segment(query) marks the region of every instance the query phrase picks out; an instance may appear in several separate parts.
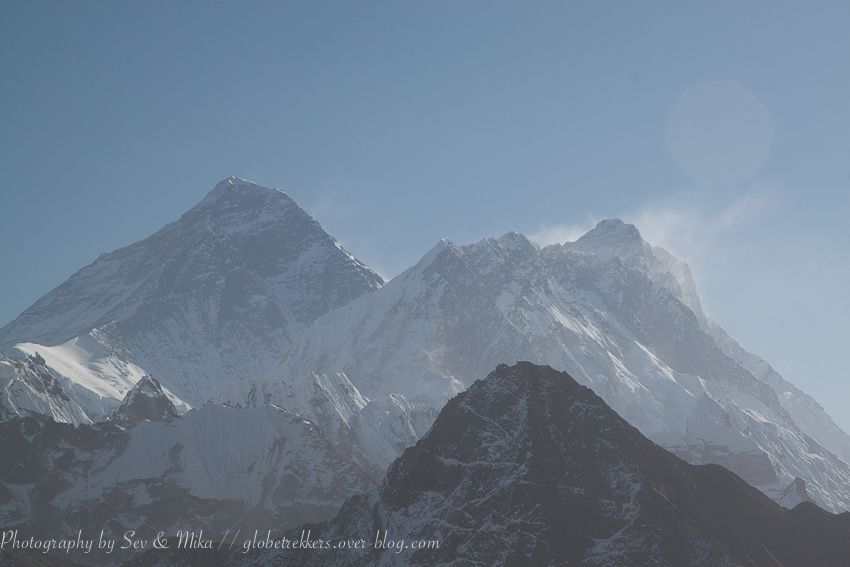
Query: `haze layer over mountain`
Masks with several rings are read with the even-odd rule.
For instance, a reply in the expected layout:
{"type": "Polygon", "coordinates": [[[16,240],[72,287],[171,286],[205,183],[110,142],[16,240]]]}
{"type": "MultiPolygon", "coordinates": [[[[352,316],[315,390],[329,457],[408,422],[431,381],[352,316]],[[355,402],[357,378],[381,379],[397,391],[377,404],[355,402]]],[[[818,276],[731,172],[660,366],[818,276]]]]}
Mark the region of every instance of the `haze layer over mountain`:
{"type": "Polygon", "coordinates": [[[387,284],[345,250],[283,192],[228,177],[180,219],[140,242],[104,255],[53,290],[1,330],[0,407],[4,420],[38,413],[66,423],[88,423],[109,418],[137,382],[152,375],[177,416],[212,401],[238,410],[274,406],[308,419],[334,447],[341,447],[374,477],[426,431],[446,401],[499,363],[528,360],[566,371],[593,390],[645,435],[691,462],[719,462],[785,505],[808,497],[832,511],[850,508],[850,441],[816,402],[779,376],[767,363],[746,351],[704,314],[688,265],[644,241],[635,227],[614,219],[604,221],[576,241],[542,248],[514,232],[465,246],[442,240],[417,263],[387,284]]]}

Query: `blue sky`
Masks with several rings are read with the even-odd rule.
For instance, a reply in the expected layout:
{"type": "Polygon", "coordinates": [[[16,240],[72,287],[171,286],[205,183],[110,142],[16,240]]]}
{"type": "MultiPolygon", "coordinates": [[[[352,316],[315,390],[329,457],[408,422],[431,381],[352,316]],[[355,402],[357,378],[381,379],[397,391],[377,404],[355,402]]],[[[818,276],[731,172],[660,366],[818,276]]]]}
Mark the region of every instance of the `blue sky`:
{"type": "Polygon", "coordinates": [[[443,235],[461,243],[517,229],[545,242],[574,236],[600,218],[618,216],[636,222],[649,240],[666,246],[692,264],[708,311],[735,336],[815,397],[849,430],[850,373],[843,361],[850,317],[850,2],[249,2],[10,2],[0,4],[0,239],[4,266],[0,284],[0,321],[5,322],[100,253],[143,238],[191,207],[222,177],[236,175],[283,188],[361,258],[389,277],[414,262],[443,235]]]}

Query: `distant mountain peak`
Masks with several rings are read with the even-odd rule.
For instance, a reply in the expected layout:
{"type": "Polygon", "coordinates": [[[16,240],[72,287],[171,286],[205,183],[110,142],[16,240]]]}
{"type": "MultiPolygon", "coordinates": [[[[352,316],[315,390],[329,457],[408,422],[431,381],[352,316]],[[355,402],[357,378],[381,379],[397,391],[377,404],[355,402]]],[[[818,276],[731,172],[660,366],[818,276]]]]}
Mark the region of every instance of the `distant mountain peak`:
{"type": "MultiPolygon", "coordinates": [[[[61,374],[87,391],[90,385],[106,382],[119,396],[143,374],[156,375],[176,398],[197,406],[217,395],[233,380],[268,377],[293,338],[321,315],[383,285],[383,278],[361,263],[286,194],[237,177],[227,177],[188,212],[145,239],[103,255],[38,300],[20,316],[0,330],[0,351],[24,343],[37,345],[51,367],[59,366],[61,374]],[[50,357],[48,347],[60,347],[50,357]]],[[[100,418],[109,410],[94,397],[84,400],[100,418]]],[[[119,397],[110,396],[110,404],[118,404],[119,397]]]]}
{"type": "Polygon", "coordinates": [[[429,267],[445,250],[452,250],[456,251],[458,248],[452,241],[445,237],[443,237],[428,251],[412,269],[423,269],[429,267]]]}
{"type": "Polygon", "coordinates": [[[573,242],[567,242],[562,245],[552,245],[546,248],[565,252],[591,255],[606,261],[613,258],[619,258],[636,266],[643,266],[652,261],[652,248],[642,237],[641,233],[635,225],[627,223],[617,218],[602,220],[593,228],[573,242]]]}
{"type": "Polygon", "coordinates": [[[166,393],[160,383],[152,377],[145,375],[128,392],[121,404],[111,417],[111,421],[126,427],[131,427],[144,420],[155,421],[167,421],[178,416],[179,413],[175,405],[166,393]]]}
{"type": "Polygon", "coordinates": [[[220,217],[223,213],[238,213],[239,217],[251,211],[271,219],[283,213],[296,213],[316,223],[297,203],[282,190],[275,188],[270,188],[242,178],[230,176],[217,183],[198,204],[184,214],[181,220],[202,216],[212,211],[216,217],[220,217]]]}
{"type": "Polygon", "coordinates": [[[235,176],[228,176],[218,183],[216,185],[214,190],[219,189],[224,189],[236,186],[249,185],[257,185],[255,182],[242,178],[235,176]]]}
{"type": "Polygon", "coordinates": [[[529,240],[525,235],[514,231],[509,231],[496,239],[496,242],[509,251],[516,251],[530,254],[534,253],[537,249],[536,245],[529,240]]]}
{"type": "Polygon", "coordinates": [[[604,219],[598,223],[595,227],[583,235],[574,243],[576,247],[593,251],[605,247],[631,245],[642,245],[646,244],[636,226],[625,222],[617,218],[604,219]]]}
{"type": "Polygon", "coordinates": [[[225,193],[230,193],[250,191],[268,193],[285,193],[279,189],[266,187],[250,180],[234,176],[228,176],[216,184],[212,190],[207,195],[217,195],[225,193]]]}
{"type": "Polygon", "coordinates": [[[138,396],[155,397],[159,397],[164,395],[161,384],[151,376],[146,375],[141,378],[128,392],[126,399],[138,396]]]}

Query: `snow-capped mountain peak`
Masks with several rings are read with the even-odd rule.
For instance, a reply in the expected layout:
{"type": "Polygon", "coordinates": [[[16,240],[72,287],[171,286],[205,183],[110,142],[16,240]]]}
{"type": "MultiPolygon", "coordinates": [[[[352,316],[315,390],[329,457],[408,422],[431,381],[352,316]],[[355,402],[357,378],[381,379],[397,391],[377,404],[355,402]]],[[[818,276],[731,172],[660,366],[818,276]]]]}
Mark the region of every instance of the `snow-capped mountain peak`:
{"type": "Polygon", "coordinates": [[[125,398],[125,401],[130,400],[137,396],[155,398],[164,396],[164,393],[160,384],[156,380],[149,376],[145,376],[139,380],[129,392],[125,398]]]}
{"type": "Polygon", "coordinates": [[[760,368],[703,313],[688,265],[644,241],[635,227],[613,218],[603,222],[575,242],[538,248],[516,233],[464,245],[441,241],[415,265],[382,288],[318,319],[288,352],[284,361],[284,375],[344,372],[360,392],[371,399],[397,393],[416,403],[436,408],[497,364],[526,360],[564,370],[598,393],[608,404],[654,441],[695,462],[719,462],[778,498],[794,477],[804,478],[814,500],[830,509],[850,508],[850,467],[835,454],[845,454],[848,439],[816,405],[805,402],[801,393],[760,368]]]}
{"type": "Polygon", "coordinates": [[[510,231],[495,239],[497,243],[508,251],[529,255],[534,254],[538,247],[523,234],[514,231],[510,231]]]}
{"type": "Polygon", "coordinates": [[[636,226],[626,223],[619,219],[614,218],[601,220],[597,225],[574,242],[563,245],[572,250],[601,255],[625,255],[645,252],[647,245],[636,226]]]}
{"type": "Polygon", "coordinates": [[[244,179],[232,176],[226,178],[217,184],[198,204],[182,216],[190,218],[205,215],[218,215],[237,214],[242,215],[246,218],[259,212],[269,220],[275,217],[284,217],[288,215],[296,215],[306,218],[312,218],[302,209],[282,190],[275,188],[268,188],[244,179]]]}
{"type": "Polygon", "coordinates": [[[296,336],[319,316],[383,285],[383,279],[352,256],[284,192],[231,176],[217,184],[196,206],[146,239],[101,256],[43,297],[0,331],[0,351],[18,345],[23,352],[42,351],[47,364],[65,378],[70,389],[78,390],[95,417],[101,417],[115,407],[141,374],[152,374],[178,398],[195,407],[215,397],[232,381],[271,378],[280,358],[296,336]],[[108,390],[92,386],[91,375],[99,382],[114,385],[108,390]]]}
{"type": "Polygon", "coordinates": [[[0,347],[14,345],[24,353],[38,352],[69,398],[80,400],[80,408],[56,398],[55,403],[17,403],[16,399],[38,394],[24,366],[4,365],[12,375],[5,405],[12,417],[35,405],[69,421],[96,420],[110,414],[144,374],[155,376],[177,401],[199,409],[210,399],[243,406],[273,404],[314,420],[329,440],[353,444],[378,469],[429,428],[428,423],[445,401],[497,365],[525,359],[564,370],[589,387],[646,436],[692,461],[722,463],[776,498],[798,476],[813,499],[832,510],[850,508],[850,440],[814,402],[781,378],[763,361],[745,351],[703,313],[688,265],[644,240],[635,226],[609,218],[574,242],[540,248],[515,231],[462,246],[443,239],[417,263],[387,284],[352,256],[285,193],[236,178],[227,178],[178,220],[144,240],[98,258],[0,330],[0,347]]]}
{"type": "Polygon", "coordinates": [[[189,409],[172,395],[165,391],[160,383],[152,377],[145,375],[127,393],[121,404],[111,416],[111,421],[125,427],[131,427],[144,420],[153,421],[167,421],[185,412],[189,409]]]}

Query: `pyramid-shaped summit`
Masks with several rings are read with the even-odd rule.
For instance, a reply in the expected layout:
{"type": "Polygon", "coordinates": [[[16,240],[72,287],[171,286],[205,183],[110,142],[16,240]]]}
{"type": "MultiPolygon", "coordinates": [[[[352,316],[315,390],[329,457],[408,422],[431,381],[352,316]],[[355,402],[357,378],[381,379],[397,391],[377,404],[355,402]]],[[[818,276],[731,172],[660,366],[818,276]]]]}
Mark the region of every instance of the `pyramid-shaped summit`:
{"type": "Polygon", "coordinates": [[[194,208],[146,239],[101,256],[38,301],[0,331],[0,350],[18,347],[26,352],[38,350],[49,364],[89,397],[95,414],[102,398],[117,403],[144,374],[156,376],[170,392],[193,407],[233,389],[239,390],[243,380],[268,378],[294,337],[321,315],[383,285],[383,279],[356,259],[285,193],[231,176],[217,184],[194,208]]]}
{"type": "Polygon", "coordinates": [[[583,235],[573,243],[567,243],[565,246],[572,250],[599,255],[634,255],[647,253],[650,247],[643,239],[639,231],[635,225],[626,223],[618,218],[601,220],[595,227],[583,235]]]}
{"type": "Polygon", "coordinates": [[[160,383],[150,376],[144,376],[127,394],[121,404],[111,417],[112,422],[125,427],[131,427],[144,420],[153,421],[167,421],[179,415],[178,409],[163,389],[160,383]]]}

